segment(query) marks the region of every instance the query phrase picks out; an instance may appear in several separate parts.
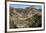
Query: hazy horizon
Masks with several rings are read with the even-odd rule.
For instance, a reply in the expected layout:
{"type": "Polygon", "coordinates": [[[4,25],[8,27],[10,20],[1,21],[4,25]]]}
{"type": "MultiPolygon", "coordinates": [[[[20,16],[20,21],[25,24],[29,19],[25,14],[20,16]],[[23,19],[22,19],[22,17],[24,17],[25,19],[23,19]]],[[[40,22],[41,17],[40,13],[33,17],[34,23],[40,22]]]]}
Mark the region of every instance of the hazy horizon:
{"type": "MultiPolygon", "coordinates": [[[[22,4],[10,4],[10,7],[17,8],[23,8],[24,9],[28,7],[32,7],[32,5],[28,5],[22,4]]],[[[38,9],[42,9],[42,6],[40,5],[34,5],[35,7],[34,8],[38,9]]]]}

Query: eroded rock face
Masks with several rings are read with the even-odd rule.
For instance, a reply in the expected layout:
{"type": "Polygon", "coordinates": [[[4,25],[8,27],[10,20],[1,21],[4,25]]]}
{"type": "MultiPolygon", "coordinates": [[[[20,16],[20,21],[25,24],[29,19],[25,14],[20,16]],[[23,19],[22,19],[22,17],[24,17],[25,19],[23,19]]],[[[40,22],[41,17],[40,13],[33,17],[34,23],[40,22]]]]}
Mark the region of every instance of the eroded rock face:
{"type": "Polygon", "coordinates": [[[15,26],[19,28],[25,28],[30,26],[28,24],[32,25],[30,24],[32,23],[25,20],[21,20],[16,18],[12,19],[14,18],[10,19],[12,24],[11,27],[13,24],[13,26],[17,25],[15,26]]]}
{"type": "Polygon", "coordinates": [[[26,10],[25,13],[23,12],[20,13],[20,12],[17,12],[16,10],[13,10],[10,12],[10,28],[30,28],[30,27],[35,27],[37,25],[38,26],[39,23],[42,23],[40,22],[41,21],[41,12],[38,12],[37,10],[35,11],[34,9],[33,10],[29,10],[28,12],[26,10]],[[38,20],[36,20],[38,18],[40,19],[38,23],[38,20]],[[39,15],[40,15],[40,18],[39,18],[39,15]],[[36,19],[34,19],[35,17],[36,19]],[[40,14],[38,15],[38,14],[40,14]],[[37,21],[37,23],[36,22],[37,21]],[[34,11],[34,12],[33,11],[34,11]],[[36,17],[35,16],[36,16],[36,17]],[[33,17],[34,17],[34,18],[33,17]],[[36,18],[37,17],[37,18],[36,18]],[[32,18],[33,18],[33,19],[32,18]]]}

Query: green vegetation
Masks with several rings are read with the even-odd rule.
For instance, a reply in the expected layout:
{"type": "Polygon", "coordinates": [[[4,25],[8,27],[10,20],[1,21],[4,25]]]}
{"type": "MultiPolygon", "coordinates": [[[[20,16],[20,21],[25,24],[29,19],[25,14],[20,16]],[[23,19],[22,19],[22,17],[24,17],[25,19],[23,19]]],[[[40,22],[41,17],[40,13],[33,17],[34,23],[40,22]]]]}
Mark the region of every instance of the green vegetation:
{"type": "Polygon", "coordinates": [[[38,16],[37,15],[33,16],[30,20],[30,18],[27,20],[33,24],[29,27],[41,27],[42,23],[41,24],[42,21],[41,16],[38,16]]]}
{"type": "MultiPolygon", "coordinates": [[[[31,28],[31,27],[41,27],[42,24],[42,19],[41,18],[43,17],[41,15],[39,16],[39,15],[37,15],[36,14],[29,18],[27,18],[28,16],[27,15],[29,14],[30,10],[33,10],[34,8],[33,9],[26,8],[26,9],[16,8],[15,10],[16,10],[17,13],[19,13],[20,15],[22,15],[22,16],[17,16],[19,14],[13,13],[14,11],[13,12],[14,8],[10,8],[10,17],[13,17],[13,18],[10,18],[10,28],[31,28]],[[21,20],[19,18],[22,18],[22,17],[27,18],[27,19],[24,20],[21,20]],[[22,26],[22,27],[18,27],[18,26],[22,26]],[[16,15],[17,17],[15,17],[16,15]],[[13,19],[12,21],[11,19],[13,19]],[[24,16],[27,16],[27,17],[24,16]],[[29,10],[28,9],[29,9],[29,10]],[[23,14],[22,14],[23,13],[23,14]]],[[[35,10],[34,11],[35,11],[35,10]]],[[[39,11],[40,12],[40,11],[39,11]]],[[[32,14],[31,14],[32,15],[32,14]]]]}

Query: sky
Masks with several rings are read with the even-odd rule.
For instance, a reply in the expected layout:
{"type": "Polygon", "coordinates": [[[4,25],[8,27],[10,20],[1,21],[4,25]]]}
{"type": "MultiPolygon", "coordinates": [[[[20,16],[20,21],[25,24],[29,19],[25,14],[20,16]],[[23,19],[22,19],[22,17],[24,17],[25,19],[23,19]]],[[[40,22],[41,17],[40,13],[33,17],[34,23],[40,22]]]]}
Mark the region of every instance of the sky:
{"type": "MultiPolygon", "coordinates": [[[[33,5],[29,5],[21,4],[10,4],[10,7],[17,8],[21,8],[25,9],[27,7],[31,7],[33,5]]],[[[33,8],[40,9],[43,7],[41,5],[37,5],[33,8]]]]}
{"type": "Polygon", "coordinates": [[[10,4],[10,7],[17,8],[21,8],[25,9],[26,7],[30,7],[32,5],[28,5],[20,4],[10,4]]]}

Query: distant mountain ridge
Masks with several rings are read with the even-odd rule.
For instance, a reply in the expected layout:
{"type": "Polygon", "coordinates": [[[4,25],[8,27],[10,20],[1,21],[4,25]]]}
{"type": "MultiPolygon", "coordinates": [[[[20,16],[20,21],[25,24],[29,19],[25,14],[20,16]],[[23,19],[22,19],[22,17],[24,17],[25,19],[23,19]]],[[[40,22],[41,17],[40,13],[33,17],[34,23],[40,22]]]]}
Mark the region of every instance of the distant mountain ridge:
{"type": "Polygon", "coordinates": [[[12,11],[9,12],[13,12],[10,14],[14,14],[12,15],[17,14],[15,16],[21,17],[19,18],[22,20],[24,19],[24,20],[33,16],[36,14],[40,16],[42,15],[42,12],[34,8],[23,10],[25,9],[17,8],[13,8],[12,11]],[[21,19],[21,18],[22,18],[23,19],[21,19]]]}

